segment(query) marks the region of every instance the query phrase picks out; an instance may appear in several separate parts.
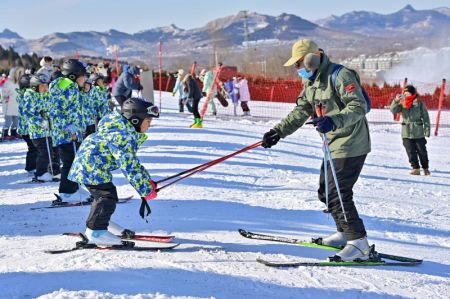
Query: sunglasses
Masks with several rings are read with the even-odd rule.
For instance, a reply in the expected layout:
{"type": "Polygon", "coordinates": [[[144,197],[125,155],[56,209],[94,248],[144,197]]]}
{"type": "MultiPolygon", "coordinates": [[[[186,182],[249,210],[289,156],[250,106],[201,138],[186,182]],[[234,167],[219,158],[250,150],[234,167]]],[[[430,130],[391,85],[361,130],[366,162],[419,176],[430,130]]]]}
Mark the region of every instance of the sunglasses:
{"type": "Polygon", "coordinates": [[[302,62],[303,64],[304,58],[303,57],[301,58],[296,62],[295,61],[294,65],[296,68],[300,68],[301,64],[302,62]]]}

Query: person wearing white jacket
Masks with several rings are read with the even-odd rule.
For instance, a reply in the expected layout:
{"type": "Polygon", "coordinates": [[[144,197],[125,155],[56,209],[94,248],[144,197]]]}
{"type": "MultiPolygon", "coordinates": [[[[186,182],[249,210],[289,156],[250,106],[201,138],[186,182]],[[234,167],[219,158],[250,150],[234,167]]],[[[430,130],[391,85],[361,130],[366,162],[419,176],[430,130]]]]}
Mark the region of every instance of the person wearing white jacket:
{"type": "Polygon", "coordinates": [[[238,89],[239,95],[239,99],[241,102],[241,107],[243,111],[243,116],[250,116],[250,110],[248,106],[248,102],[252,99],[250,99],[250,94],[248,86],[248,83],[246,79],[238,76],[237,78],[237,82],[234,87],[238,89]]]}
{"type": "Polygon", "coordinates": [[[17,93],[16,91],[19,87],[18,83],[20,78],[25,72],[24,67],[19,67],[15,68],[11,68],[8,79],[4,84],[1,92],[3,100],[3,112],[5,116],[5,120],[2,132],[2,140],[11,140],[21,137],[17,134],[18,118],[18,112],[17,93]]]}

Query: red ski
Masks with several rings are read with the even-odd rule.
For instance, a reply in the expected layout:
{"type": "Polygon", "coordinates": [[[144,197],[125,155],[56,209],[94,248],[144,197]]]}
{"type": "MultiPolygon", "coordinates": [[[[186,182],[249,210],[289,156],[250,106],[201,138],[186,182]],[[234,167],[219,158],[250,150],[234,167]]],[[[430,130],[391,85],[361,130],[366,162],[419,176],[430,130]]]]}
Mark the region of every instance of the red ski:
{"type": "MultiPolygon", "coordinates": [[[[131,238],[129,237],[117,236],[124,240],[147,241],[150,242],[166,243],[170,243],[175,237],[171,235],[146,235],[138,234],[131,238]]],[[[82,237],[82,233],[78,232],[69,232],[67,233],[63,233],[63,235],[79,237],[83,238],[82,237]]]]}

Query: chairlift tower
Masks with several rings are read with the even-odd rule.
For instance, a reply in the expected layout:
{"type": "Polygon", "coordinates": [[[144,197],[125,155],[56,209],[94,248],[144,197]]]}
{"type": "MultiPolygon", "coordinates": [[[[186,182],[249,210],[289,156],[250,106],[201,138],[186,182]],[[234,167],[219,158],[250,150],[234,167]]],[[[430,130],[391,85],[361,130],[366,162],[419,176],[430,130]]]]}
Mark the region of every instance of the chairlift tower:
{"type": "Polygon", "coordinates": [[[248,18],[247,11],[244,11],[244,39],[245,47],[248,48],[249,37],[248,24],[248,18]]]}

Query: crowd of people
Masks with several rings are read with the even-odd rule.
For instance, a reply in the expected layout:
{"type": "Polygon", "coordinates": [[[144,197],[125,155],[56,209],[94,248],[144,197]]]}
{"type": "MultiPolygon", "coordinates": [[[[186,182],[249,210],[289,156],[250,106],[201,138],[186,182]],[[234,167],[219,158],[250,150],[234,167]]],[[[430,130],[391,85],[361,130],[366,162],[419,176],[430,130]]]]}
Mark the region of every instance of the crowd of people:
{"type": "Polygon", "coordinates": [[[59,181],[59,190],[55,203],[59,201],[76,200],[87,195],[77,194],[79,185],[67,179],[76,150],[84,138],[95,132],[99,120],[112,111],[109,102],[108,89],[105,83],[109,80],[103,73],[104,65],[85,64],[75,59],[66,60],[61,66],[54,65],[52,57],[44,56],[40,63],[41,67],[38,71],[26,70],[22,67],[12,67],[8,78],[2,87],[3,112],[5,116],[5,121],[2,132],[2,139],[6,141],[16,139],[23,139],[28,145],[25,169],[35,182],[59,181]]]}
{"type": "MultiPolygon", "coordinates": [[[[87,222],[86,236],[91,243],[99,245],[120,245],[122,240],[116,235],[131,231],[109,222],[118,200],[116,188],[112,182],[112,171],[120,168],[142,199],[143,207],[147,206],[146,201],[157,197],[157,185],[136,157],[136,151],[147,138],[145,134],[153,119],[159,117],[159,109],[150,102],[132,94],[143,89],[139,79],[141,69],[137,66],[128,67],[119,77],[112,93],[120,106],[117,111],[109,105],[107,88],[101,65],[88,65],[76,59],[68,59],[59,67],[54,66],[50,57],[44,57],[38,72],[30,73],[19,67],[11,69],[9,78],[2,88],[3,98],[9,106],[14,100],[18,103],[16,108],[9,107],[3,111],[18,110],[15,117],[6,111],[5,127],[12,136],[21,136],[28,146],[25,169],[31,174],[35,182],[59,181],[59,193],[53,204],[62,204],[69,201],[87,200],[93,202],[87,222]],[[89,192],[84,191],[79,185],[84,185],[89,192]]],[[[297,100],[297,105],[289,114],[262,137],[262,147],[270,148],[305,124],[309,119],[323,138],[324,157],[320,171],[318,197],[326,206],[326,212],[331,214],[336,224],[336,231],[330,235],[316,239],[317,244],[343,248],[331,259],[336,262],[347,261],[364,261],[370,259],[371,252],[364,224],[357,211],[353,198],[353,188],[359,177],[371,145],[369,125],[365,114],[371,109],[357,74],[353,71],[332,62],[327,54],[311,40],[303,39],[293,44],[291,57],[284,65],[293,66],[302,81],[303,89],[297,100]]],[[[201,89],[194,75],[179,69],[173,95],[178,94],[179,111],[183,113],[185,105],[195,118],[191,128],[202,128],[202,117],[198,110],[200,99],[208,93],[213,98],[224,90],[233,103],[240,101],[244,115],[249,115],[248,102],[250,98],[247,81],[240,76],[223,83],[215,83],[213,71],[204,68],[200,73],[199,78],[203,85],[201,89]]],[[[399,95],[392,101],[391,112],[403,114],[402,137],[412,168],[411,174],[419,175],[421,165],[425,175],[430,175],[425,137],[430,135],[429,117],[424,103],[420,101],[415,88],[410,85],[405,87],[403,95],[399,95]]],[[[212,115],[218,113],[213,99],[209,104],[212,115]]]]}
{"type": "Polygon", "coordinates": [[[217,115],[217,110],[215,100],[216,98],[224,107],[228,106],[228,99],[236,107],[240,101],[243,113],[242,116],[250,116],[250,110],[248,104],[250,100],[250,94],[247,80],[241,76],[234,77],[224,82],[217,80],[214,83],[214,74],[212,70],[205,68],[200,71],[198,78],[202,85],[201,90],[194,74],[186,73],[183,69],[179,69],[176,75],[176,81],[172,92],[172,96],[178,96],[179,108],[179,112],[183,114],[185,105],[187,110],[194,115],[194,123],[189,127],[194,128],[202,128],[202,118],[198,110],[199,101],[210,93],[210,99],[208,103],[208,107],[210,112],[213,116],[217,115]]]}

